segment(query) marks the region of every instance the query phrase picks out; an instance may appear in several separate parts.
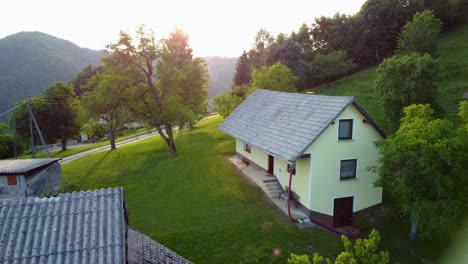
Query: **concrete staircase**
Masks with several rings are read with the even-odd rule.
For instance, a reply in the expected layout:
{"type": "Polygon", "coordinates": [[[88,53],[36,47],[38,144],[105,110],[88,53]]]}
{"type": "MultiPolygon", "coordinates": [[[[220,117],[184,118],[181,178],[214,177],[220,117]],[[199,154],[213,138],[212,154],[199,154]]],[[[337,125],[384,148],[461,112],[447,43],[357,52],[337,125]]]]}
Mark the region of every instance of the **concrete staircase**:
{"type": "Polygon", "coordinates": [[[283,191],[283,189],[278,180],[273,176],[271,179],[266,179],[262,180],[262,185],[261,187],[267,195],[269,197],[272,199],[278,199],[278,197],[283,191]]]}

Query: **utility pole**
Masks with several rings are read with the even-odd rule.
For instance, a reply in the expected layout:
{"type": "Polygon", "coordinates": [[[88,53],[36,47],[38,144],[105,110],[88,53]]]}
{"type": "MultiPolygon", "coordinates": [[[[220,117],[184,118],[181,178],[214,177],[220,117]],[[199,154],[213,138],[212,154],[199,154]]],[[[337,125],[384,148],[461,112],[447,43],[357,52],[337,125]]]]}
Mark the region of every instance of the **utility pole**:
{"type": "Polygon", "coordinates": [[[13,107],[13,131],[14,147],[14,156],[16,160],[17,158],[17,147],[16,130],[16,114],[15,107],[13,107]]]}
{"type": "Polygon", "coordinates": [[[41,141],[47,153],[49,159],[51,157],[50,154],[50,153],[46,144],[42,135],[41,131],[35,118],[31,110],[31,114],[30,112],[33,121],[35,125],[36,129],[37,130],[41,141]]]}
{"type": "Polygon", "coordinates": [[[34,139],[32,123],[33,123],[32,117],[31,102],[31,97],[28,97],[28,104],[29,120],[29,124],[30,132],[31,142],[32,158],[35,159],[35,152],[34,139]]]}

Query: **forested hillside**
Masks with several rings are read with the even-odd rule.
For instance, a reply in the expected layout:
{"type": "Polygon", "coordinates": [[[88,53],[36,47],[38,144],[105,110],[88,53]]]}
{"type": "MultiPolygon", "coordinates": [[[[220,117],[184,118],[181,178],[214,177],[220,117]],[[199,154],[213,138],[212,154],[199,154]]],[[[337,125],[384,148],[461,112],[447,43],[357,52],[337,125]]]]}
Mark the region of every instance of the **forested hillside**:
{"type": "Polygon", "coordinates": [[[31,95],[39,95],[50,85],[58,81],[62,81],[66,82],[70,80],[88,64],[95,65],[99,63],[99,58],[106,55],[104,51],[98,51],[82,48],[69,41],[57,38],[47,34],[39,32],[21,32],[6,37],[0,40],[0,112],[6,110],[17,101],[31,95]]]}
{"type": "MultiPolygon", "coordinates": [[[[444,109],[451,118],[455,119],[458,112],[458,105],[463,95],[468,89],[468,53],[468,25],[464,25],[447,33],[441,37],[439,44],[439,51],[440,55],[439,60],[443,68],[441,79],[438,83],[439,97],[439,102],[444,109]]],[[[355,96],[358,100],[380,123],[384,123],[383,112],[382,108],[378,106],[377,99],[372,89],[372,87],[377,75],[376,71],[377,67],[373,66],[331,83],[319,86],[311,90],[321,94],[334,95],[350,95],[355,96]]]]}
{"type": "Polygon", "coordinates": [[[230,89],[232,85],[232,82],[235,71],[236,64],[237,58],[219,57],[207,57],[203,59],[205,59],[208,65],[208,69],[211,80],[208,89],[209,97],[212,98],[222,92],[230,89]]]}

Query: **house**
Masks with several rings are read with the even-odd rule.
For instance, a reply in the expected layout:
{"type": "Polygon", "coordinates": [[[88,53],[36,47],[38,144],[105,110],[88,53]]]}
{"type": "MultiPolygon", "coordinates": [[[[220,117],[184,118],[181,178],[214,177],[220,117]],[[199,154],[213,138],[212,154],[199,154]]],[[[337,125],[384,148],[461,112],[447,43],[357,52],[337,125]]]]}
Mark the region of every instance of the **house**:
{"type": "Polygon", "coordinates": [[[36,159],[14,160],[0,160],[0,199],[5,198],[14,198],[34,196],[39,196],[47,192],[57,192],[61,184],[61,167],[59,163],[59,159],[53,158],[48,158],[46,159],[36,159]]]}
{"type": "Polygon", "coordinates": [[[332,229],[352,225],[353,214],[359,211],[375,207],[382,202],[382,188],[373,186],[378,176],[366,168],[375,165],[380,154],[374,143],[385,138],[384,132],[354,97],[289,93],[257,89],[243,102],[234,111],[218,128],[236,139],[236,154],[251,166],[255,166],[274,176],[281,187],[289,185],[289,171],[293,172],[291,189],[298,197],[300,207],[309,217],[311,221],[332,229]]]}
{"type": "Polygon", "coordinates": [[[128,217],[122,188],[110,188],[91,191],[60,194],[56,197],[42,198],[31,198],[9,199],[0,201],[0,263],[111,263],[115,264],[158,263],[167,263],[184,264],[190,262],[169,249],[131,228],[128,224],[128,217]]]}

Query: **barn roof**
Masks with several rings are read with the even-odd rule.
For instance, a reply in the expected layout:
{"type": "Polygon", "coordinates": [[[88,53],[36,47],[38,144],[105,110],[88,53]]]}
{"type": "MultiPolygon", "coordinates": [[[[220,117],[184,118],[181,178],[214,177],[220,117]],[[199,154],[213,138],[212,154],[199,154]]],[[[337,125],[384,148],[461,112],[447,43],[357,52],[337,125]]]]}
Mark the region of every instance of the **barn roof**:
{"type": "Polygon", "coordinates": [[[57,158],[46,158],[44,159],[29,159],[7,160],[0,160],[0,175],[5,174],[24,174],[29,172],[33,170],[50,164],[61,160],[57,158]]]}
{"type": "Polygon", "coordinates": [[[287,162],[293,162],[302,156],[306,150],[321,134],[345,109],[348,105],[353,104],[375,128],[385,138],[384,131],[357,102],[353,96],[329,96],[299,93],[292,93],[273,91],[261,89],[257,89],[241,103],[219,127],[220,130],[263,151],[287,162]]]}
{"type": "Polygon", "coordinates": [[[125,247],[125,239],[126,221],[122,188],[112,188],[93,191],[68,193],[48,198],[26,198],[0,201],[0,263],[125,263],[126,258],[125,247]]]}

